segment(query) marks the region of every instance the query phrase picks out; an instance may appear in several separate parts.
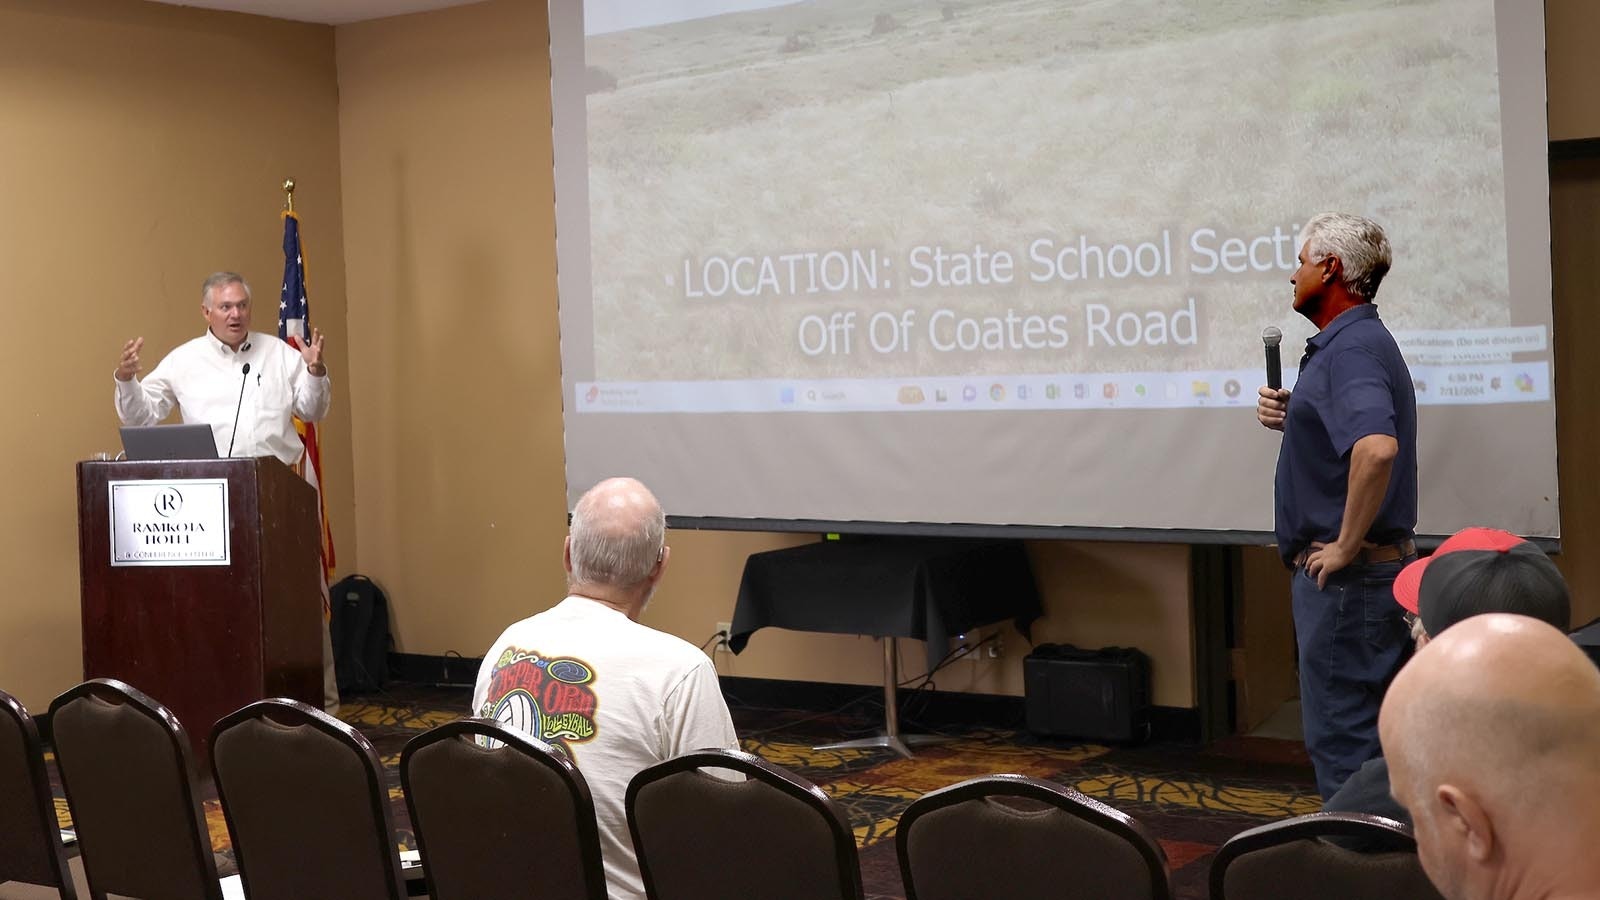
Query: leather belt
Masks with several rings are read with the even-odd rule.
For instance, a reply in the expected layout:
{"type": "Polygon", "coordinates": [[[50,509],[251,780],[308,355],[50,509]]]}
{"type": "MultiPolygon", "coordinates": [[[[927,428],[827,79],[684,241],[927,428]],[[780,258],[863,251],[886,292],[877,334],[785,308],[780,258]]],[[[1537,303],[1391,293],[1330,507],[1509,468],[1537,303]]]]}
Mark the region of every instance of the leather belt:
{"type": "MultiPolygon", "coordinates": [[[[1416,546],[1413,540],[1407,540],[1399,543],[1387,545],[1365,545],[1359,550],[1355,563],[1364,565],[1399,561],[1416,554],[1416,546]]],[[[1294,560],[1294,568],[1304,568],[1312,550],[1324,548],[1326,544],[1319,542],[1312,542],[1312,544],[1298,553],[1294,560]]]]}

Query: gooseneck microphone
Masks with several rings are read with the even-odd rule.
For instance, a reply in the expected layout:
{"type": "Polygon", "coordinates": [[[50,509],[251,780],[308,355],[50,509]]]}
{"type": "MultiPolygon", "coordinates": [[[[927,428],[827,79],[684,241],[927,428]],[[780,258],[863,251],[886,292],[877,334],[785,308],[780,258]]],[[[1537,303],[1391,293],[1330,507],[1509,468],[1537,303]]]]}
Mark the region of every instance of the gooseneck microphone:
{"type": "Polygon", "coordinates": [[[233,425],[227,457],[231,458],[237,431],[238,422],[242,408],[242,398],[251,368],[250,363],[245,363],[242,368],[241,386],[233,425]]]}
{"type": "Polygon", "coordinates": [[[1275,326],[1267,326],[1262,333],[1262,339],[1264,344],[1267,378],[1267,386],[1274,390],[1282,389],[1282,379],[1280,349],[1282,334],[1281,330],[1275,326]]]}

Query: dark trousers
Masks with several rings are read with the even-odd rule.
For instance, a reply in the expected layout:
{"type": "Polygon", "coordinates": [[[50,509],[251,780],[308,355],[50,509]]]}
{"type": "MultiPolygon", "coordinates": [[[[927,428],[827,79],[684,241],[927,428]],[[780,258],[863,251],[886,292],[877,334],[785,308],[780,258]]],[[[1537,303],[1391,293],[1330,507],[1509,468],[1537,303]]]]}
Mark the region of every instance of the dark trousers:
{"type": "Polygon", "coordinates": [[[1299,679],[1305,742],[1314,767],[1319,793],[1325,801],[1367,760],[1381,753],[1377,725],[1380,705],[1390,681],[1409,657],[1413,645],[1392,589],[1395,576],[1410,559],[1386,563],[1355,564],[1330,576],[1324,589],[1302,567],[1293,573],[1291,590],[1299,656],[1299,679]]]}

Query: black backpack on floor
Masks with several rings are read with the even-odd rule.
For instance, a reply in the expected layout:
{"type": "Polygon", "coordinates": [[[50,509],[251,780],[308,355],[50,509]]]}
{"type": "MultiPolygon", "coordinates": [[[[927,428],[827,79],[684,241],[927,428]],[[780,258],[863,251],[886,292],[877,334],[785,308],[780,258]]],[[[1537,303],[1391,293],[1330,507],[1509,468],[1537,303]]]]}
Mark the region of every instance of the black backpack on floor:
{"type": "Polygon", "coordinates": [[[381,589],[366,576],[352,573],[330,587],[330,637],[334,655],[337,684],[340,695],[365,693],[381,689],[387,679],[387,658],[391,644],[386,597],[381,589]]]}

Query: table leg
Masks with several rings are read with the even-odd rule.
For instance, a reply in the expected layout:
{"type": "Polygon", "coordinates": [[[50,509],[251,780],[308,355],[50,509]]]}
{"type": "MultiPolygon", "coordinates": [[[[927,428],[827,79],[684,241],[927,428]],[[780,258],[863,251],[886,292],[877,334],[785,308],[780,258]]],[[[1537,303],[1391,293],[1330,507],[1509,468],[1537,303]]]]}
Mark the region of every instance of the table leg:
{"type": "Polygon", "coordinates": [[[833,743],[812,748],[818,750],[886,748],[907,759],[913,758],[911,747],[931,745],[950,741],[946,737],[922,734],[901,734],[899,730],[897,686],[898,670],[898,640],[890,635],[880,639],[884,642],[884,671],[885,733],[879,736],[833,743]]]}

